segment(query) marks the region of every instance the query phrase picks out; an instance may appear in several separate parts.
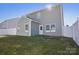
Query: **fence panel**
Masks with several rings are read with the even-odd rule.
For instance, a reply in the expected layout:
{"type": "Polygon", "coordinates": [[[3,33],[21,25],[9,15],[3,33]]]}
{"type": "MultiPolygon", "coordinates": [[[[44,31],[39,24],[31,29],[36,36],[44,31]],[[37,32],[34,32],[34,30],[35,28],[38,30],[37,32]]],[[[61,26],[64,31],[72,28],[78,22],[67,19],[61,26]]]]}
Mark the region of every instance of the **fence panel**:
{"type": "Polygon", "coordinates": [[[0,35],[16,35],[16,29],[14,28],[10,28],[12,29],[0,29],[0,35]]]}

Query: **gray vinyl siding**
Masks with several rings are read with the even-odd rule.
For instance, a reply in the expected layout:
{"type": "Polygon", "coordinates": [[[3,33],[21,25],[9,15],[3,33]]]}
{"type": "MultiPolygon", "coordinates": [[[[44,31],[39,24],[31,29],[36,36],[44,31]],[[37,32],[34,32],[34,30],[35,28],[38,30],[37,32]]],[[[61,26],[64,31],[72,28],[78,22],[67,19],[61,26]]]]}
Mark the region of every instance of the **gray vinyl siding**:
{"type": "Polygon", "coordinates": [[[41,17],[39,20],[37,17],[37,13],[41,12],[40,13],[42,12],[40,11],[36,11],[38,12],[34,12],[30,14],[26,15],[27,17],[35,21],[41,22],[40,21],[41,17]]]}
{"type": "Polygon", "coordinates": [[[0,28],[5,28],[3,29],[12,28],[16,28],[16,34],[19,35],[27,36],[32,35],[39,35],[39,22],[41,26],[42,24],[43,26],[43,35],[47,35],[56,36],[62,36],[63,34],[63,29],[62,31],[63,28],[62,27],[64,26],[64,22],[63,15],[62,6],[61,5],[57,5],[53,7],[52,8],[51,10],[45,9],[39,10],[35,12],[27,14],[27,15],[17,18],[13,18],[12,20],[5,21],[1,23],[0,28]],[[50,24],[55,24],[56,28],[56,32],[46,32],[46,25],[48,24],[52,25],[50,24]],[[28,32],[25,32],[25,25],[28,24],[29,25],[29,29],[28,32]],[[36,14],[40,13],[40,17],[38,19],[38,15],[36,14]]]}
{"type": "Polygon", "coordinates": [[[21,18],[18,23],[17,28],[17,35],[28,36],[29,36],[29,31],[30,33],[29,29],[28,32],[25,32],[25,26],[26,24],[30,25],[29,22],[32,22],[30,20],[24,17],[21,17],[21,18]]]}
{"type": "Polygon", "coordinates": [[[41,18],[43,19],[40,19],[40,23],[44,25],[44,35],[48,35],[57,36],[61,36],[62,34],[62,26],[65,26],[61,24],[63,23],[60,23],[64,20],[61,18],[61,11],[59,6],[52,8],[52,10],[51,11],[47,11],[47,10],[42,12],[41,14],[42,14],[41,18]],[[45,31],[46,27],[46,24],[56,24],[56,32],[47,32],[45,31]]]}
{"type": "Polygon", "coordinates": [[[33,22],[32,20],[31,25],[31,34],[32,36],[37,35],[39,35],[39,23],[33,22]]]}
{"type": "Polygon", "coordinates": [[[43,32],[44,30],[43,35],[47,35],[58,36],[62,36],[63,34],[63,30],[62,30],[64,25],[64,21],[63,16],[62,6],[60,5],[56,5],[58,6],[52,7],[52,10],[50,11],[47,9],[42,10],[29,14],[28,16],[32,19],[36,21],[39,21],[42,26],[43,24],[43,32]],[[46,27],[45,29],[46,24],[56,24],[56,32],[47,32],[45,31],[46,27]],[[40,19],[37,19],[37,13],[40,13],[40,19]]]}

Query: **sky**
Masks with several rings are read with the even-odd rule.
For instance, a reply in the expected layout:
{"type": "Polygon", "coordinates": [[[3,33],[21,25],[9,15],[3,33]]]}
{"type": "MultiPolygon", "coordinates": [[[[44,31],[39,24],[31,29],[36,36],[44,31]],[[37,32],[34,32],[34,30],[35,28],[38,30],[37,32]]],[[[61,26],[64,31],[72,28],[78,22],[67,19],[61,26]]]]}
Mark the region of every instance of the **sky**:
{"type": "MultiPolygon", "coordinates": [[[[52,6],[56,4],[48,3],[15,3],[17,4],[13,3],[0,3],[0,22],[4,21],[8,19],[18,17],[16,16],[21,16],[33,11],[40,9],[47,7],[45,6],[51,4],[52,6]]],[[[70,25],[70,26],[76,21],[78,16],[79,16],[79,4],[77,3],[66,3],[61,5],[63,5],[64,22],[65,25],[70,25]]]]}

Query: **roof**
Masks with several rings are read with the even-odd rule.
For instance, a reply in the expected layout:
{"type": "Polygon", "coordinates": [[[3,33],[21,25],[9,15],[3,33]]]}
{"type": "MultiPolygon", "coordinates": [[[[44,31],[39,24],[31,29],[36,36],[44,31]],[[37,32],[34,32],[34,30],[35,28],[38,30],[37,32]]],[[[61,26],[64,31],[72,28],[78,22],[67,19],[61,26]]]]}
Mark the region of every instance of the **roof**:
{"type": "MultiPolygon", "coordinates": [[[[9,22],[11,22],[12,21],[13,23],[13,20],[17,22],[17,20],[18,22],[20,18],[23,17],[23,16],[29,18],[27,16],[34,13],[40,12],[46,10],[47,10],[47,8],[44,8],[37,10],[27,13],[27,14],[20,17],[12,18],[6,20],[0,23],[9,22]]],[[[53,8],[57,6],[60,6],[60,4],[59,4],[52,6],[53,8]]]]}
{"type": "MultiPolygon", "coordinates": [[[[27,13],[26,16],[34,13],[40,12],[46,10],[47,10],[47,8],[43,8],[41,9],[40,9],[27,13]]],[[[53,8],[57,6],[60,6],[62,4],[58,4],[53,6],[51,7],[53,8]]]]}

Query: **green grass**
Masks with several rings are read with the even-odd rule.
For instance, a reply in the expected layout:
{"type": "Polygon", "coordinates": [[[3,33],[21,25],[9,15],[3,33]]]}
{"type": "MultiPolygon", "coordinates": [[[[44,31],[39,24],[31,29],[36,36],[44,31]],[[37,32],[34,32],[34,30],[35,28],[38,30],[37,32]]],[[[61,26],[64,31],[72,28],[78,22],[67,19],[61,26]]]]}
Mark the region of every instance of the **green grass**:
{"type": "Polygon", "coordinates": [[[64,55],[62,54],[67,55],[74,55],[72,54],[76,55],[74,54],[79,54],[79,48],[78,47],[72,39],[72,38],[61,37],[57,37],[43,36],[34,36],[30,37],[24,36],[6,36],[8,37],[3,37],[1,38],[0,36],[0,54],[3,55],[64,55]]]}

